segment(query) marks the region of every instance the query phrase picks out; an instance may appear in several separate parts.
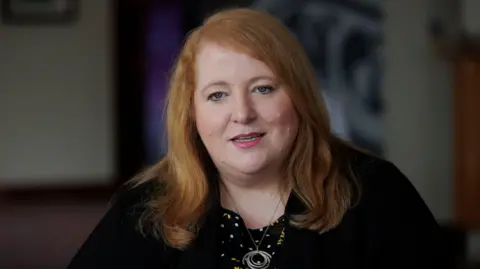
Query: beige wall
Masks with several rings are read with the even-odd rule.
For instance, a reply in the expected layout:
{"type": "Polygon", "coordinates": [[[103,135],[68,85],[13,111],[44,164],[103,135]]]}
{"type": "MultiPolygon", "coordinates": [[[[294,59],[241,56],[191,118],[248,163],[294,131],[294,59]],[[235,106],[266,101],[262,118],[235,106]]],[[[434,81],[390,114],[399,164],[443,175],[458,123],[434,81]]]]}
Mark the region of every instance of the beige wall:
{"type": "Polygon", "coordinates": [[[462,24],[467,32],[471,35],[475,35],[477,38],[480,37],[480,18],[478,15],[480,11],[480,1],[476,0],[461,0],[462,6],[461,4],[462,24]]]}
{"type": "Polygon", "coordinates": [[[7,184],[19,185],[28,184],[78,184],[93,179],[101,183],[106,182],[113,174],[113,143],[114,131],[112,122],[112,64],[110,18],[109,1],[81,1],[81,19],[74,26],[12,26],[0,24],[0,186],[7,184]]]}
{"type": "Polygon", "coordinates": [[[387,157],[397,164],[417,187],[437,218],[444,220],[451,218],[452,214],[452,124],[451,120],[452,106],[451,100],[452,92],[452,74],[450,66],[443,60],[437,57],[429,45],[429,41],[427,37],[427,20],[430,14],[429,9],[429,1],[423,0],[407,1],[386,1],[385,41],[386,75],[384,82],[384,88],[387,111],[386,119],[387,157]]]}

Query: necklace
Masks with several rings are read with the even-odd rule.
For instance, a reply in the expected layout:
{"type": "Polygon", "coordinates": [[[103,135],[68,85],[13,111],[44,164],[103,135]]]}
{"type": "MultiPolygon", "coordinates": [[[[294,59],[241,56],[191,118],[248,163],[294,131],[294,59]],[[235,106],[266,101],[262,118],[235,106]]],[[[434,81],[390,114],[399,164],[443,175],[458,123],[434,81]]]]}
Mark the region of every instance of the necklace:
{"type": "MultiPolygon", "coordinates": [[[[255,247],[255,249],[248,252],[244,255],[242,259],[242,263],[248,268],[253,269],[267,269],[270,265],[272,257],[268,252],[259,249],[266,235],[274,220],[275,214],[277,212],[278,208],[282,201],[281,196],[276,206],[271,219],[262,236],[258,244],[255,241],[248,228],[246,229],[251,241],[255,247]]],[[[229,196],[235,209],[236,213],[240,215],[240,212],[233,198],[226,187],[224,185],[224,188],[229,196]]]]}

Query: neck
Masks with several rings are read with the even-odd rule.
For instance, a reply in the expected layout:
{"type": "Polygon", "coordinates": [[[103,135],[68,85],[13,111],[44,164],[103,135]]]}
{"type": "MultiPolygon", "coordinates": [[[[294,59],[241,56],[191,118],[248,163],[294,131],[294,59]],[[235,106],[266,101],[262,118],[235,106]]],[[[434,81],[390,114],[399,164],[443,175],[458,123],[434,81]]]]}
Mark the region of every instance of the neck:
{"type": "Polygon", "coordinates": [[[232,191],[240,190],[244,192],[247,192],[263,190],[272,190],[278,192],[278,188],[282,185],[283,181],[281,177],[274,175],[236,175],[224,173],[221,173],[220,176],[222,183],[226,186],[233,189],[232,191]]]}
{"type": "Polygon", "coordinates": [[[276,177],[248,178],[250,179],[229,177],[222,175],[220,180],[222,184],[221,193],[221,203],[224,208],[234,211],[241,215],[247,227],[252,228],[259,228],[270,224],[271,221],[276,219],[285,213],[285,205],[290,192],[285,191],[283,179],[276,177]]]}

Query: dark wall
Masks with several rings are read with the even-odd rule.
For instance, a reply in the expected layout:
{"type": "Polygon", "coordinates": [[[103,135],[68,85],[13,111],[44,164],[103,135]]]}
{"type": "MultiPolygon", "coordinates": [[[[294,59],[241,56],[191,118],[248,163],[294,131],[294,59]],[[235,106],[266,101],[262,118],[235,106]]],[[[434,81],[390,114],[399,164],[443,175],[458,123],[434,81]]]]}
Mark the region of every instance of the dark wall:
{"type": "Polygon", "coordinates": [[[143,132],[143,101],[143,91],[145,87],[145,27],[146,11],[149,5],[149,1],[127,0],[122,1],[116,1],[115,12],[115,19],[114,23],[115,27],[115,69],[116,79],[115,83],[116,93],[116,112],[117,156],[116,163],[119,183],[124,182],[139,171],[142,165],[144,157],[143,132]]]}

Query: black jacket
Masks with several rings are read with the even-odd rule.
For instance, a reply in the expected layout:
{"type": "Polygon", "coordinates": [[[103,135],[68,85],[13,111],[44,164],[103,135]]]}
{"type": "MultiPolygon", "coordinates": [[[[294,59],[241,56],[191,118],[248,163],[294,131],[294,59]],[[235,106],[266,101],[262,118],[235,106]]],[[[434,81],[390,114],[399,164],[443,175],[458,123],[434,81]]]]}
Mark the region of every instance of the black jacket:
{"type": "MultiPolygon", "coordinates": [[[[440,228],[424,202],[408,179],[391,163],[355,151],[352,156],[354,170],[361,188],[361,197],[358,205],[348,211],[339,226],[323,234],[288,226],[278,269],[297,269],[370,268],[400,268],[404,269],[421,268],[453,268],[451,256],[445,245],[440,228]]],[[[163,243],[148,237],[143,237],[135,228],[142,208],[135,206],[142,202],[152,188],[151,182],[135,189],[120,193],[119,197],[91,234],[69,265],[67,269],[118,269],[122,268],[143,269],[159,269],[163,268],[190,269],[199,268],[212,269],[216,267],[218,248],[216,237],[220,213],[219,201],[210,211],[195,243],[187,251],[179,251],[168,247],[163,243]]],[[[288,201],[286,210],[287,214],[302,211],[303,207],[299,199],[292,194],[288,201]]]]}

